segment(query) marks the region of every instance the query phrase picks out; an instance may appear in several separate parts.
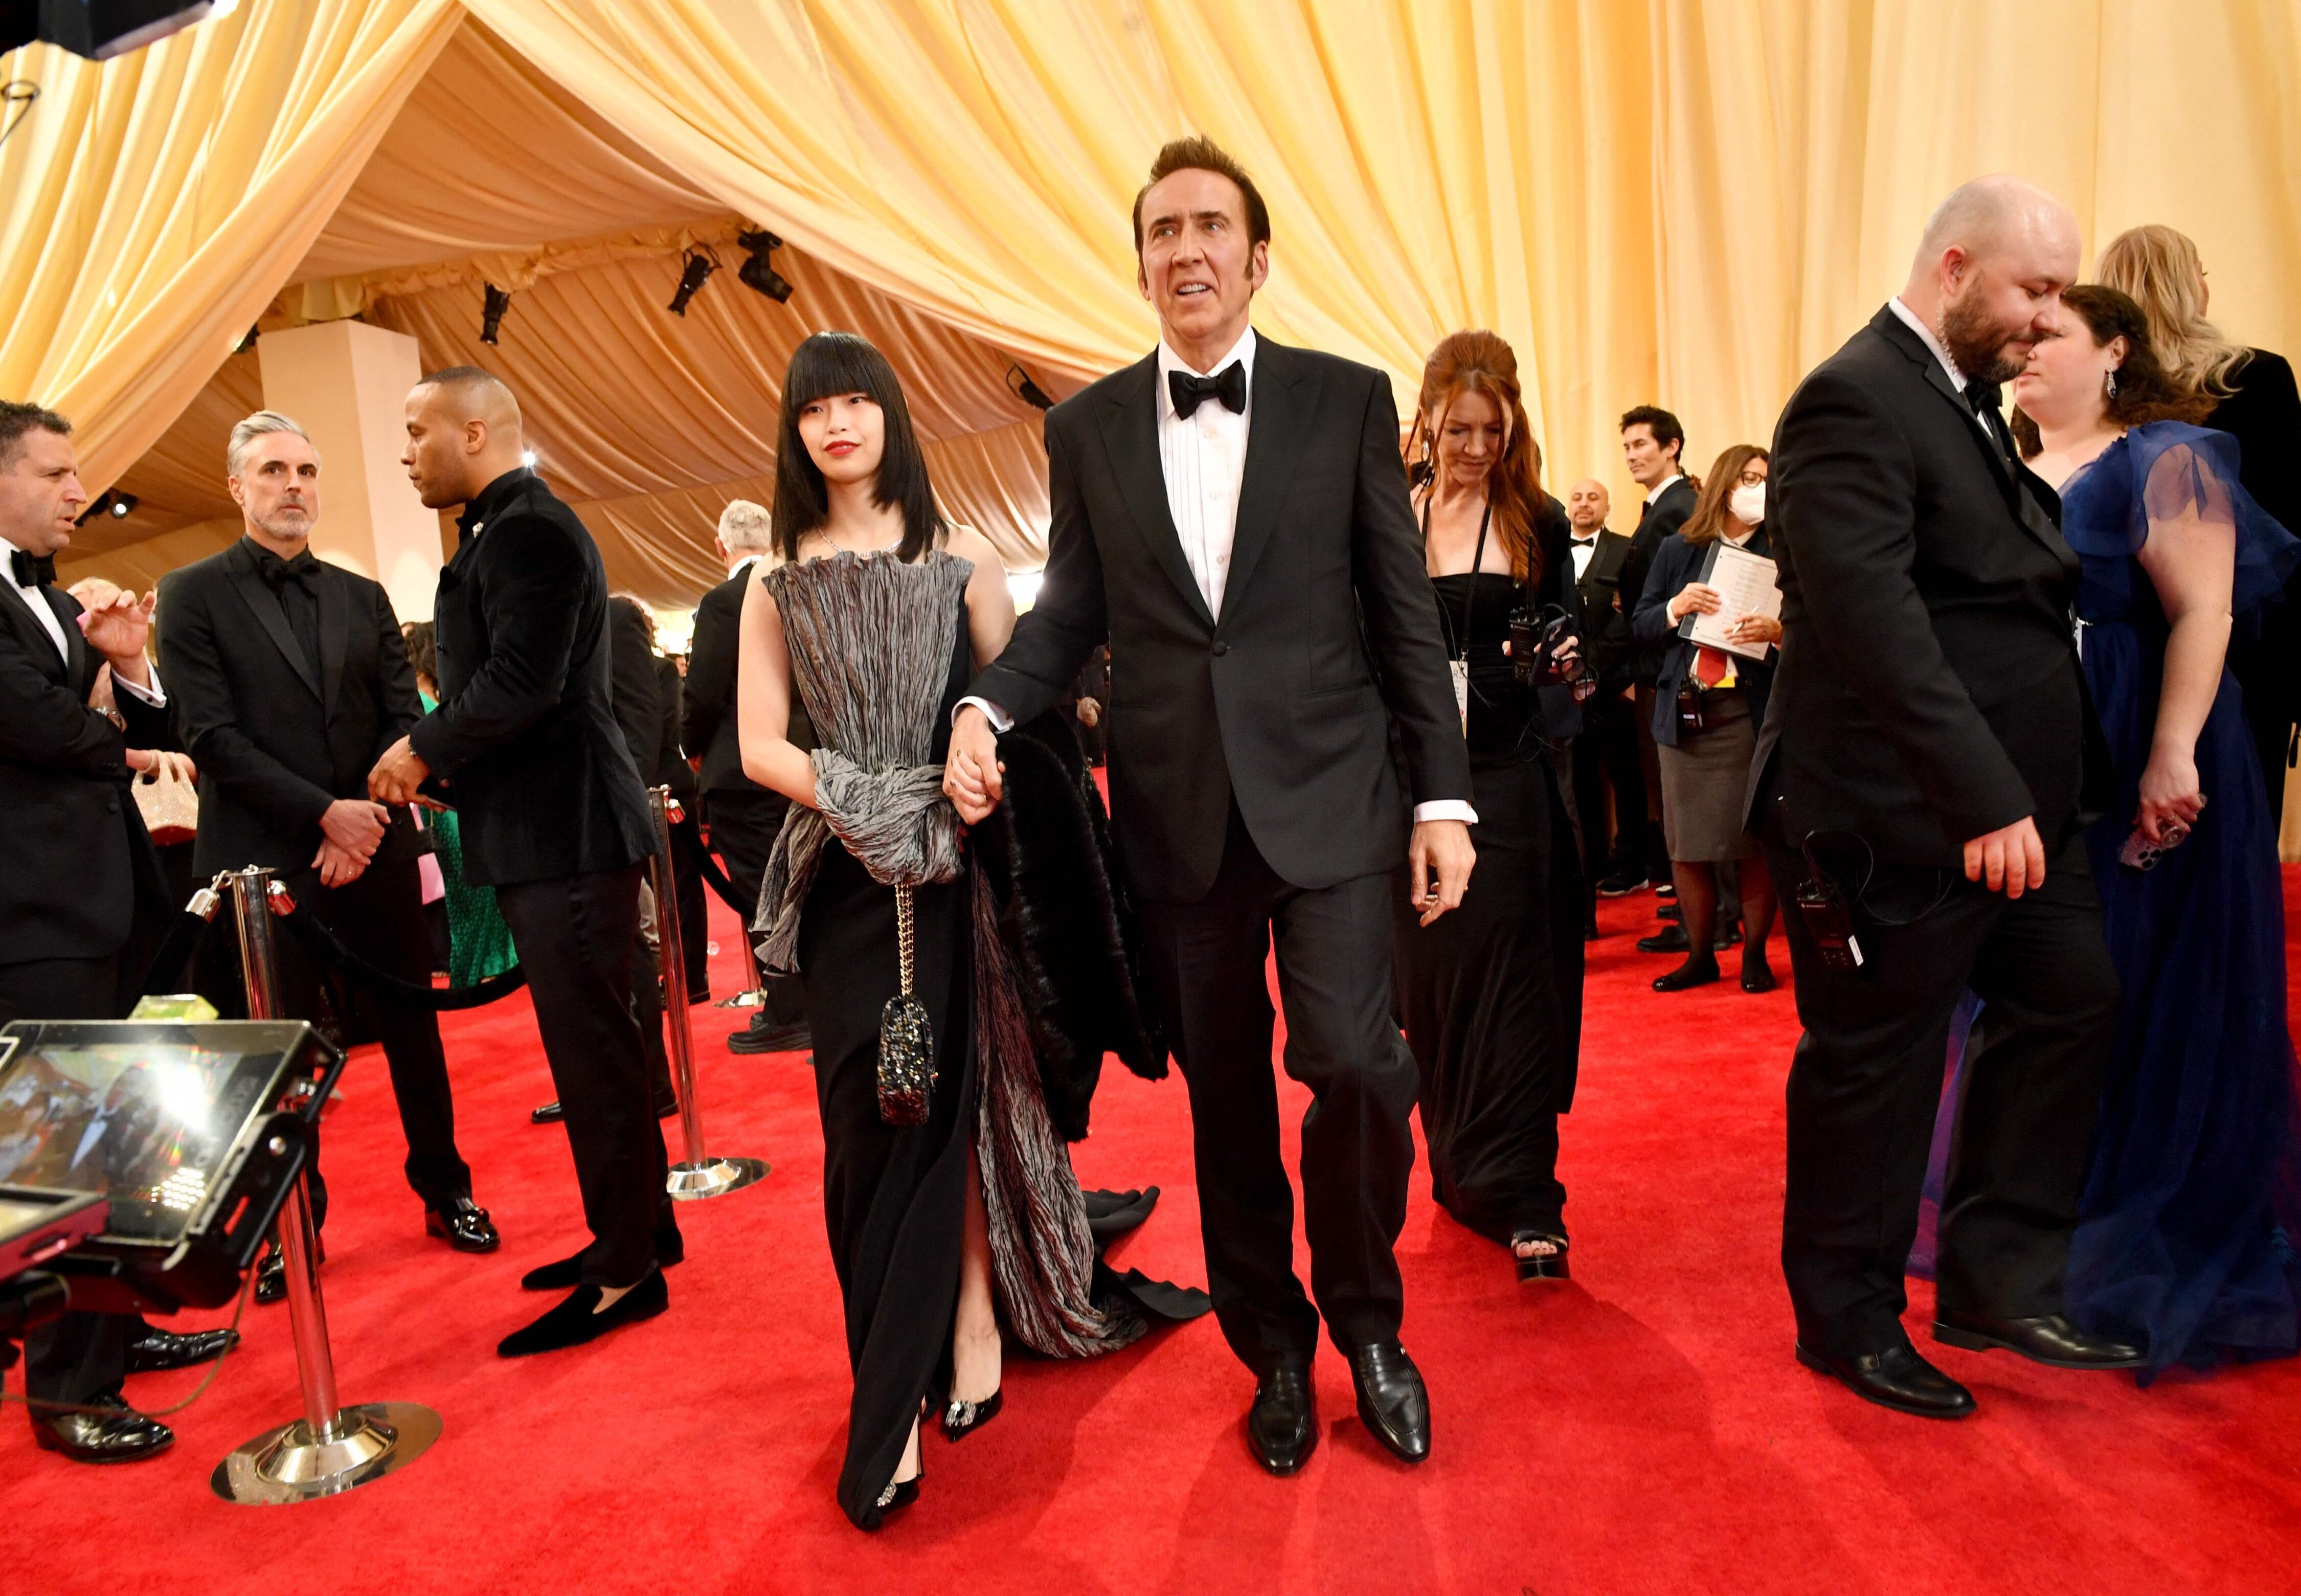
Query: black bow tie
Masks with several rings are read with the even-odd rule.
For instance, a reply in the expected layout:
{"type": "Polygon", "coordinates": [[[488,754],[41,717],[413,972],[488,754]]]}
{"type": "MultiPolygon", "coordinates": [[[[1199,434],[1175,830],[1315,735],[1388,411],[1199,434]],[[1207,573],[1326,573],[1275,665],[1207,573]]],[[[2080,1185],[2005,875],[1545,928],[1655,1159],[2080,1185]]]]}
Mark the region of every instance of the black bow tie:
{"type": "Polygon", "coordinates": [[[258,556],[258,574],[277,593],[283,591],[287,583],[292,581],[303,588],[307,594],[315,592],[319,564],[306,548],[291,559],[284,560],[268,551],[260,551],[258,556]]]}
{"type": "Polygon", "coordinates": [[[1232,414],[1243,414],[1247,404],[1247,374],[1243,362],[1234,362],[1212,377],[1201,377],[1181,370],[1168,372],[1169,393],[1177,415],[1188,419],[1205,399],[1217,397],[1232,414]]]}
{"type": "Polygon", "coordinates": [[[1964,397],[1976,415],[1986,422],[1999,413],[2002,400],[2001,385],[1993,382],[1969,381],[1964,390],[1964,397]]]}
{"type": "Polygon", "coordinates": [[[53,556],[34,556],[21,550],[11,550],[11,569],[19,586],[32,588],[53,585],[55,579],[55,566],[53,556]]]}

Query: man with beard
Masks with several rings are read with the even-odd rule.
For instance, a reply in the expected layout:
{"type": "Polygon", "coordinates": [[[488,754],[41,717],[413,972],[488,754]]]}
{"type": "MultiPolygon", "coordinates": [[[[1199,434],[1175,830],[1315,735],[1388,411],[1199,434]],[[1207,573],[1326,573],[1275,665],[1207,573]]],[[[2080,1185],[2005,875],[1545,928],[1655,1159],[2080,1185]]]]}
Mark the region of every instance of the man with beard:
{"type": "Polygon", "coordinates": [[[2130,1367],[2137,1350],[2077,1330],[2063,1315],[2063,1279],[2118,999],[2080,831],[2092,726],[2069,620],[2079,564],[2058,532],[2056,497],[2019,464],[1999,410],[1999,388],[2058,327],[2060,297],[2079,266],[2079,227],[2066,206],[2028,183],[1992,176],[1957,189],[1930,219],[1904,290],[1801,385],[1782,414],[1772,451],[1773,528],[1783,597],[1781,663],[1754,759],[1750,820],[1775,879],[1803,903],[1787,924],[1803,1033],[1790,1072],[1783,1265],[1796,1317],[1798,1358],[1881,1406],[1945,1419],[1972,1411],[1971,1394],[1916,1353],[1903,1328],[1904,1287],[1953,1009],[1968,986],[1984,999],[1941,1212],[1936,1341],[1976,1350],[2001,1347],[2058,1368],[2130,1367]],[[1840,927],[1853,943],[1824,957],[1840,927]]]}

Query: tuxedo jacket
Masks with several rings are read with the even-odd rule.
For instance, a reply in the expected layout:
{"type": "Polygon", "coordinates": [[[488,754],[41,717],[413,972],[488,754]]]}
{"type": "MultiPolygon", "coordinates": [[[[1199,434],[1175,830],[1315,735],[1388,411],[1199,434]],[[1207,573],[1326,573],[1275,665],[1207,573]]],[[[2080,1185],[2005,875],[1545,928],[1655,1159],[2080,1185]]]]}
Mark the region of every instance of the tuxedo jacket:
{"type": "Polygon", "coordinates": [[[755,560],[744,563],[724,582],[705,593],[697,608],[682,699],[681,740],[686,750],[700,760],[700,786],[704,791],[761,791],[743,773],[739,738],[737,704],[740,617],[748,583],[758,567],[755,560]]]}
{"type": "MultiPolygon", "coordinates": [[[[280,594],[262,579],[255,546],[244,538],[230,548],[163,576],[159,585],[161,661],[180,741],[199,768],[199,821],[193,857],[197,876],[256,865],[288,872],[307,867],[322,843],[321,815],[338,798],[365,798],[367,774],[381,754],[421,718],[421,703],[396,614],[381,583],[334,564],[319,561],[314,595],[320,657],[316,673],[292,631],[280,594]]],[[[381,863],[413,858],[421,848],[418,835],[405,811],[396,814],[374,859],[381,863]]]]}
{"type": "Polygon", "coordinates": [[[432,769],[442,796],[457,808],[466,879],[477,884],[504,885],[622,868],[652,855],[653,823],[640,778],[614,713],[607,581],[598,548],[575,514],[532,472],[506,472],[464,507],[457,551],[441,574],[434,611],[442,703],[411,732],[414,750],[432,769]]]}
{"type": "MultiPolygon", "coordinates": [[[[1648,584],[1653,565],[1663,543],[1683,527],[1698,504],[1699,495],[1690,480],[1681,475],[1653,501],[1642,505],[1640,519],[1630,539],[1632,547],[1625,563],[1621,584],[1624,613],[1634,615],[1648,584]]],[[[1640,685],[1653,686],[1658,677],[1661,652],[1656,646],[1633,641],[1624,661],[1627,677],[1640,685]]]]}
{"type": "Polygon", "coordinates": [[[60,656],[54,642],[13,586],[0,585],[0,965],[63,958],[106,958],[122,951],[142,913],[162,915],[167,907],[159,864],[129,789],[128,748],[172,747],[167,713],[119,689],[113,694],[129,730],[124,733],[88,701],[105,659],[82,639],[78,622],[83,607],[70,594],[50,585],[37,591],[61,623],[70,656],[60,656]]]}
{"type": "Polygon", "coordinates": [[[1468,766],[1417,525],[1410,507],[1389,379],[1374,369],[1259,338],[1254,361],[1249,439],[1222,614],[1209,613],[1171,522],[1159,449],[1156,353],[1053,407],[1046,420],[1051,521],[1044,584],[1005,651],[970,689],[1024,723],[1056,703],[1098,643],[1110,646],[1108,760],[1114,826],[1132,883],[1147,897],[1184,902],[1204,896],[1218,874],[1233,799],[1267,863],[1290,884],[1311,890],[1394,867],[1404,855],[1410,799],[1389,756],[1388,724],[1396,722],[1411,802],[1469,798],[1468,766]]]}
{"type": "Polygon", "coordinates": [[[2085,789],[2089,718],[2072,636],[2079,562],[2058,531],[2058,497],[1987,436],[1937,359],[1888,306],[1803,381],[1781,415],[1772,447],[1770,518],[1783,596],[1780,658],[1753,768],[1752,809],[1770,801],[1792,845],[1814,830],[1860,835],[1881,861],[1948,867],[1962,864],[1963,841],[2033,815],[2049,850],[2076,825],[2085,789]]]}
{"type": "MultiPolygon", "coordinates": [[[[1632,556],[1632,539],[1602,528],[1597,537],[1589,564],[1574,584],[1585,627],[1586,657],[1602,685],[1617,692],[1627,681],[1626,664],[1633,646],[1631,622],[1640,594],[1625,590],[1625,572],[1632,556]]],[[[1570,542],[1565,557],[1571,559],[1570,542]]]]}

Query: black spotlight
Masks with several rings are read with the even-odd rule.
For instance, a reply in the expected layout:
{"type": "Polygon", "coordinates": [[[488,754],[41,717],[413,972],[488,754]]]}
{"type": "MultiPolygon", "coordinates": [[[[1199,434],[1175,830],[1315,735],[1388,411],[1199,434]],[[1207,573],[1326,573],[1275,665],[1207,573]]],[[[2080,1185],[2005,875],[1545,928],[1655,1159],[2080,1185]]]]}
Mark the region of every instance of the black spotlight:
{"type": "Polygon", "coordinates": [[[739,271],[739,280],[749,287],[778,303],[788,303],[793,292],[793,286],[773,268],[770,258],[772,252],[783,244],[779,237],[766,230],[746,230],[738,233],[737,244],[748,252],[748,259],[739,271]]]}
{"type": "Polygon", "coordinates": [[[38,38],[88,59],[102,61],[132,52],[229,7],[217,4],[214,0],[37,0],[37,4],[0,5],[0,53],[38,38]]]}
{"type": "Polygon", "coordinates": [[[96,497],[76,520],[76,525],[83,525],[101,516],[122,520],[136,509],[139,502],[136,496],[108,489],[96,497]]]}
{"type": "Polygon", "coordinates": [[[245,337],[233,349],[233,355],[243,355],[255,351],[260,338],[260,329],[253,323],[245,337]]]}
{"type": "Polygon", "coordinates": [[[138,507],[139,501],[135,495],[113,491],[110,497],[109,514],[115,519],[125,518],[138,507]]]}
{"type": "Polygon", "coordinates": [[[484,288],[483,318],[481,342],[492,347],[498,345],[500,325],[510,305],[512,296],[509,291],[499,288],[491,283],[485,283],[484,288]]]}
{"type": "Polygon", "coordinates": [[[1023,401],[1042,411],[1052,409],[1055,401],[1042,389],[1018,364],[1010,361],[1007,374],[1007,383],[1011,392],[1023,401]]]}
{"type": "Polygon", "coordinates": [[[684,317],[690,303],[719,265],[717,258],[706,249],[691,246],[685,253],[682,275],[676,292],[668,307],[671,313],[684,317]]]}

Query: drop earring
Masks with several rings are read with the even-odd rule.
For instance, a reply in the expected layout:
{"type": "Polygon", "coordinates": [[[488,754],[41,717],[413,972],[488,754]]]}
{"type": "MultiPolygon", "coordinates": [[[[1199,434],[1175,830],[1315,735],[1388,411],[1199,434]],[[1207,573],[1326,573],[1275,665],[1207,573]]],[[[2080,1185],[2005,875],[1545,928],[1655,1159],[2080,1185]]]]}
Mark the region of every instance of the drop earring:
{"type": "Polygon", "coordinates": [[[2104,381],[2105,397],[2112,401],[2115,400],[2118,391],[2115,371],[2113,369],[2105,373],[2104,381]]]}

